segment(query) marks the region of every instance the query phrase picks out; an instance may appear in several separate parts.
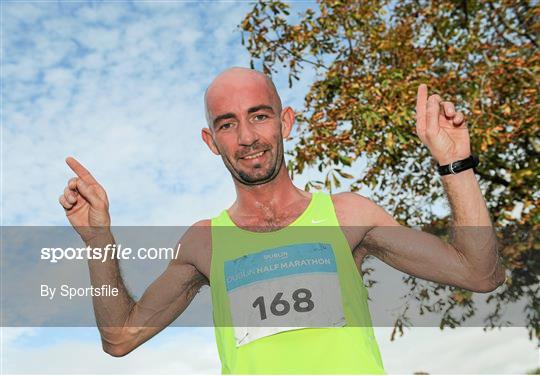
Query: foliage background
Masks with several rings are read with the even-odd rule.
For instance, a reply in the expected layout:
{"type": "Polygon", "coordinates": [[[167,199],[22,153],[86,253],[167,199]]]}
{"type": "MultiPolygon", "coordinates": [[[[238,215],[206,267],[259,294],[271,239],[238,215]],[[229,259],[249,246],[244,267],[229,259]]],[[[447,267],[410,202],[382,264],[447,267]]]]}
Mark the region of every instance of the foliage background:
{"type": "MultiPolygon", "coordinates": [[[[200,139],[200,127],[205,125],[203,95],[211,79],[229,66],[248,66],[250,57],[246,48],[241,45],[241,31],[236,27],[254,5],[245,1],[165,2],[88,1],[84,2],[7,0],[0,2],[2,52],[2,125],[0,134],[3,169],[0,174],[2,219],[4,226],[69,226],[57,199],[71,174],[63,159],[72,154],[85,164],[108,190],[114,226],[169,226],[188,225],[202,218],[208,218],[235,200],[234,186],[220,158],[212,155],[200,139]]],[[[220,368],[213,328],[168,328],[125,358],[114,358],[102,352],[97,328],[3,328],[0,337],[0,374],[219,374],[220,368]]],[[[409,330],[402,340],[388,341],[392,327],[374,327],[387,372],[397,374],[425,371],[434,374],[506,373],[519,374],[537,367],[539,349],[526,337],[524,328],[506,328],[481,335],[481,328],[465,327],[442,331],[432,327],[409,330]]],[[[287,90],[287,72],[274,77],[283,100],[299,109],[314,70],[305,68],[300,81],[287,90]]],[[[191,308],[202,315],[208,314],[209,289],[198,294],[191,308]]],[[[289,3],[291,16],[317,5],[313,2],[296,1],[289,3]]],[[[314,169],[306,169],[306,173],[294,180],[304,183],[314,169]]],[[[147,274],[136,277],[150,280],[159,276],[147,274]]]]}
{"type": "MultiPolygon", "coordinates": [[[[538,230],[540,225],[538,172],[540,155],[538,85],[540,54],[538,47],[540,5],[527,1],[383,1],[329,1],[319,1],[291,22],[290,5],[281,1],[259,1],[240,23],[244,43],[252,58],[251,64],[260,63],[267,75],[287,69],[290,88],[308,64],[316,69],[317,77],[305,95],[304,106],[297,114],[298,131],[288,167],[292,174],[301,174],[307,166],[316,166],[325,179],[307,182],[306,188],[337,189],[345,182],[354,192],[366,186],[372,189],[374,200],[386,208],[401,224],[421,227],[442,236],[452,219],[448,216],[440,218],[427,208],[434,206],[445,194],[436,172],[434,161],[415,133],[414,106],[418,84],[426,83],[431,92],[453,101],[466,115],[471,137],[472,152],[480,156],[481,163],[475,170],[500,240],[500,253],[508,270],[507,282],[487,297],[494,309],[486,318],[486,328],[512,324],[502,321],[501,313],[505,305],[520,299],[525,302],[525,315],[530,338],[539,337],[539,255],[538,230]],[[366,166],[363,171],[351,170],[352,163],[365,158],[366,166]]],[[[457,288],[439,285],[411,277],[404,279],[418,310],[442,313],[440,328],[462,325],[475,311],[472,293],[457,288]]],[[[408,324],[406,305],[395,323],[394,334],[408,324]]]]}

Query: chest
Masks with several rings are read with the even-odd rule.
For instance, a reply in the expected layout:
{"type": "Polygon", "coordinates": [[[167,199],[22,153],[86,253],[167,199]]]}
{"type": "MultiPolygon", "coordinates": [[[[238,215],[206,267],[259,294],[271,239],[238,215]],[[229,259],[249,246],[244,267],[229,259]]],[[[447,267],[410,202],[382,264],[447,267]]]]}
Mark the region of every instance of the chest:
{"type": "Polygon", "coordinates": [[[306,203],[301,203],[300,205],[296,205],[276,212],[269,209],[263,208],[257,213],[234,214],[230,217],[236,225],[247,230],[257,232],[263,232],[274,231],[288,226],[297,220],[305,210],[307,205],[306,203]]]}
{"type": "Polygon", "coordinates": [[[268,228],[281,228],[285,227],[294,222],[296,215],[284,215],[277,217],[255,218],[254,219],[248,218],[242,218],[237,221],[238,225],[243,228],[257,228],[261,229],[268,228]]]}

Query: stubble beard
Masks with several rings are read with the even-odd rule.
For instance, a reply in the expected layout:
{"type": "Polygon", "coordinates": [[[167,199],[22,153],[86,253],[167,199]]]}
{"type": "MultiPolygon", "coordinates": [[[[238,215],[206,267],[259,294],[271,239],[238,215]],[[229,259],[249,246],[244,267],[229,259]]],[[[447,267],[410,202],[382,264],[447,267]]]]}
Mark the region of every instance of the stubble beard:
{"type": "MultiPolygon", "coordinates": [[[[284,160],[283,146],[279,139],[277,141],[277,154],[272,164],[264,174],[260,176],[256,176],[240,169],[235,168],[228,157],[222,154],[222,158],[225,165],[235,180],[244,185],[250,186],[261,185],[272,181],[279,173],[284,160]]],[[[271,152],[272,148],[266,151],[271,152]]],[[[253,166],[257,168],[257,165],[253,166]]]]}

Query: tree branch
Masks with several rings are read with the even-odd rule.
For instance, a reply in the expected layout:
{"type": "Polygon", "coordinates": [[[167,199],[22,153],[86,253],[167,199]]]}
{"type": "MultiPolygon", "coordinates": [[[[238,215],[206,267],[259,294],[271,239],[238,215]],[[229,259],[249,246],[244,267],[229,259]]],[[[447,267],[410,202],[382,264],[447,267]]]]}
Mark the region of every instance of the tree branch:
{"type": "Polygon", "coordinates": [[[479,175],[482,179],[489,181],[493,183],[499,184],[504,186],[507,187],[511,184],[507,181],[501,177],[496,175],[493,176],[479,170],[475,169],[475,173],[479,175]]]}
{"type": "Polygon", "coordinates": [[[536,47],[538,47],[538,45],[536,41],[530,35],[519,30],[507,23],[507,22],[503,15],[500,15],[495,8],[491,2],[488,2],[488,5],[493,12],[504,26],[511,31],[527,39],[536,47]]]}

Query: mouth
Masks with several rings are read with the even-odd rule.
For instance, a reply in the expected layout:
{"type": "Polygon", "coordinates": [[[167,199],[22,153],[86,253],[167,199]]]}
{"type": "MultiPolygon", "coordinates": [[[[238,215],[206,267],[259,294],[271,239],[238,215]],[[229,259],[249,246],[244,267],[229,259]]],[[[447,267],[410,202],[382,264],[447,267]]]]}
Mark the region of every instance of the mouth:
{"type": "Polygon", "coordinates": [[[263,157],[267,150],[264,150],[259,152],[244,156],[239,159],[254,161],[261,159],[263,157]]]}

